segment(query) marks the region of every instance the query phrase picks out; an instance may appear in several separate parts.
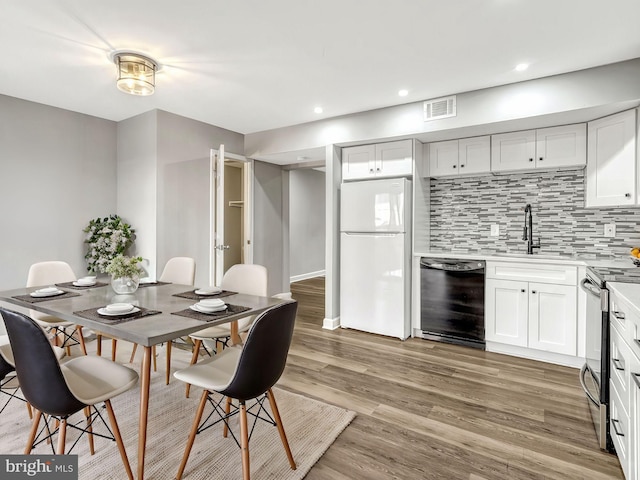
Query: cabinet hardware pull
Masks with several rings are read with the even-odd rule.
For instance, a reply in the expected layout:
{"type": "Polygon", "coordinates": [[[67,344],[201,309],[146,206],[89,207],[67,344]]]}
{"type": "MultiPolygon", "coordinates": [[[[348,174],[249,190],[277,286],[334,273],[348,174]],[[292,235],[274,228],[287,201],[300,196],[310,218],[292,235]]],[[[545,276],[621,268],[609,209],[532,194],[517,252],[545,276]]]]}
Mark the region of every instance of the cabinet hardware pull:
{"type": "Polygon", "coordinates": [[[533,162],[533,158],[529,158],[529,161],[532,162],[533,162]]]}
{"type": "Polygon", "coordinates": [[[536,294],[537,292],[534,290],[532,290],[532,294],[536,294]]]}
{"type": "Polygon", "coordinates": [[[640,378],[639,380],[640,374],[636,373],[632,373],[631,375],[633,379],[636,384],[637,387],[640,388],[640,378]]]}
{"type": "Polygon", "coordinates": [[[525,289],[521,289],[521,292],[524,293],[525,293],[525,289]]]}
{"type": "Polygon", "coordinates": [[[462,164],[460,166],[461,168],[465,168],[463,167],[466,165],[462,164]]]}
{"type": "Polygon", "coordinates": [[[374,173],[374,169],[370,169],[370,173],[374,173]]]}
{"type": "Polygon", "coordinates": [[[612,419],[612,425],[615,431],[616,435],[624,437],[624,433],[621,430],[619,431],[617,426],[620,422],[616,419],[612,419]]]}
{"type": "Polygon", "coordinates": [[[631,196],[631,194],[629,193],[625,193],[625,197],[628,198],[632,197],[631,196]]]}
{"type": "Polygon", "coordinates": [[[612,363],[613,363],[616,370],[623,371],[625,370],[624,367],[619,359],[615,358],[612,358],[612,363]]]}
{"type": "Polygon", "coordinates": [[[379,167],[375,169],[377,170],[375,171],[380,172],[380,168],[379,167]]]}
{"type": "Polygon", "coordinates": [[[634,339],[634,341],[636,344],[636,345],[640,347],[640,340],[638,339],[634,339]]]}
{"type": "Polygon", "coordinates": [[[613,311],[611,312],[614,317],[619,320],[625,320],[625,315],[623,312],[617,311],[613,311]]]}
{"type": "Polygon", "coordinates": [[[453,165],[454,170],[456,168],[458,167],[455,165],[453,165]]]}

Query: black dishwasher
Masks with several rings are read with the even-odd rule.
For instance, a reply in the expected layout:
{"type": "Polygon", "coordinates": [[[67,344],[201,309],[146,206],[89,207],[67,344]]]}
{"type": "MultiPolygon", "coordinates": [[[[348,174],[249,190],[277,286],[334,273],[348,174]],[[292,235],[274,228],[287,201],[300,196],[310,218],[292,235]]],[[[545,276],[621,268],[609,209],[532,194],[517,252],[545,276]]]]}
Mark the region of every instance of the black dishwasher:
{"type": "Polygon", "coordinates": [[[420,263],[421,299],[421,328],[422,338],[485,349],[484,309],[485,283],[485,262],[477,260],[462,260],[446,258],[426,258],[422,257],[420,263]]]}

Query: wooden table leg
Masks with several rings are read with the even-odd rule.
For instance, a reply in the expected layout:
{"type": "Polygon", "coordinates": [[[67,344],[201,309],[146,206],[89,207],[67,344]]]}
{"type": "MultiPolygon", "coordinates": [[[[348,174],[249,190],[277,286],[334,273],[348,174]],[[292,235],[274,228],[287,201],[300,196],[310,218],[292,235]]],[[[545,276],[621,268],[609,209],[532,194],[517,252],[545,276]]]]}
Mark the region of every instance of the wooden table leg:
{"type": "Polygon", "coordinates": [[[138,471],[137,480],[144,480],[144,467],[146,444],[148,412],[150,383],[152,347],[145,345],[141,373],[140,398],[139,430],[138,439],[138,471]]]}
{"type": "Polygon", "coordinates": [[[242,340],[238,332],[238,326],[237,319],[236,321],[232,321],[230,325],[230,330],[231,344],[233,345],[237,345],[242,343],[242,340]]]}
{"type": "Polygon", "coordinates": [[[170,339],[167,343],[166,354],[166,373],[165,375],[166,385],[169,385],[170,379],[170,374],[171,356],[172,342],[170,339]]]}

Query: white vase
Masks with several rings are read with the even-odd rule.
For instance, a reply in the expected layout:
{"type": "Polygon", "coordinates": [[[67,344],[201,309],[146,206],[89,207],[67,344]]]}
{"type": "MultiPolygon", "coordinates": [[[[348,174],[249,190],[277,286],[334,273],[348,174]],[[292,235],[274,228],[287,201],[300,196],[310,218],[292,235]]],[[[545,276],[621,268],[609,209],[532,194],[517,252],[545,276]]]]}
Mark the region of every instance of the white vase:
{"type": "Polygon", "coordinates": [[[130,276],[116,277],[112,276],[111,285],[114,291],[118,294],[131,294],[135,292],[138,288],[139,284],[139,275],[134,275],[130,276]]]}

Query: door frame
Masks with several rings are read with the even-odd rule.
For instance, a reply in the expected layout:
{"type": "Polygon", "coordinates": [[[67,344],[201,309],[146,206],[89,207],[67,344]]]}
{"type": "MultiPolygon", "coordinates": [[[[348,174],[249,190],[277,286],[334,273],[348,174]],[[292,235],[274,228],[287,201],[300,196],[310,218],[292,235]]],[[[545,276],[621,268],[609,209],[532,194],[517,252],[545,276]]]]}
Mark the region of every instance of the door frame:
{"type": "Polygon", "coordinates": [[[209,219],[210,227],[210,236],[209,243],[210,247],[209,280],[210,285],[220,285],[224,271],[224,203],[224,160],[231,160],[244,163],[242,176],[243,190],[243,230],[242,247],[244,251],[244,263],[253,263],[253,160],[241,155],[226,152],[222,143],[218,149],[210,149],[210,215],[209,219]]]}

